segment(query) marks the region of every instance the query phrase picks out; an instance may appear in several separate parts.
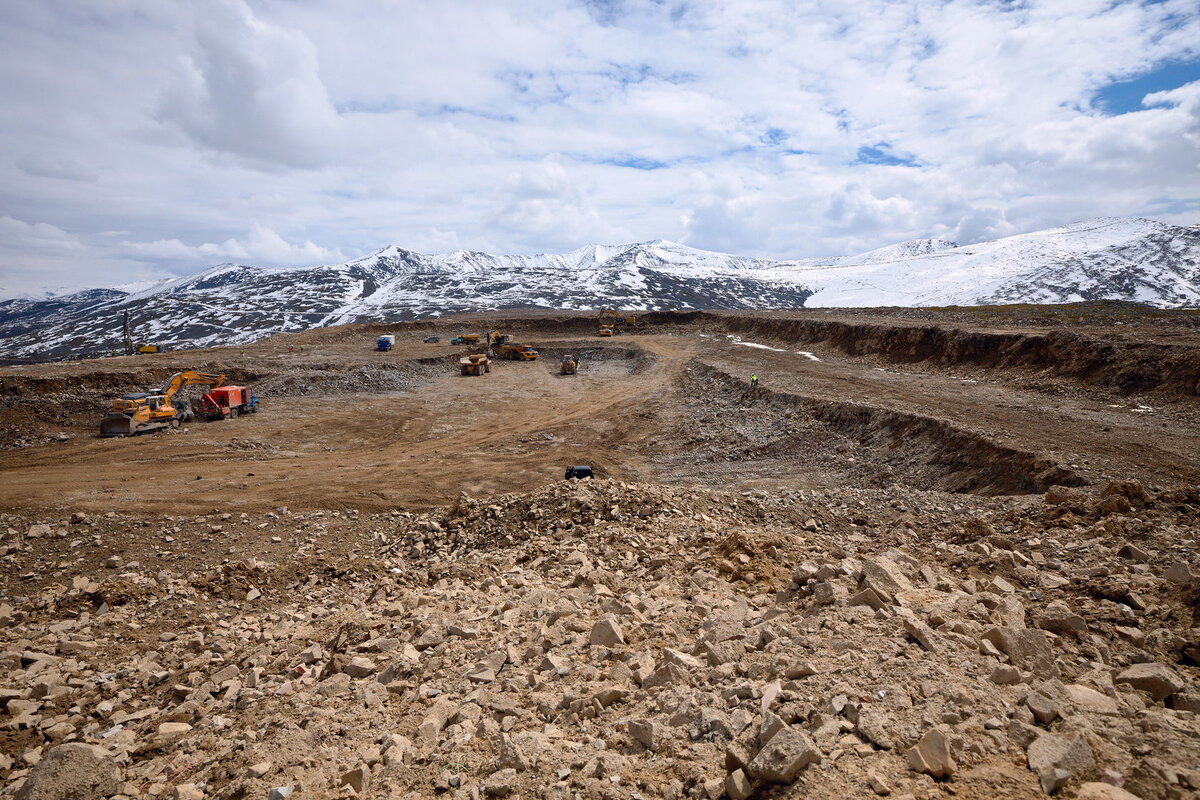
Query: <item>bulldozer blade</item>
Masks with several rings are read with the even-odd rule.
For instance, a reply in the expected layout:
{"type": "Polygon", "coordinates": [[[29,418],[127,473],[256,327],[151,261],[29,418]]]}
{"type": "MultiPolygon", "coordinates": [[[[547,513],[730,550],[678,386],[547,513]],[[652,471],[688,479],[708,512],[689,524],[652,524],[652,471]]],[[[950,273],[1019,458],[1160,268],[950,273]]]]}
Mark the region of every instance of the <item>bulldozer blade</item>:
{"type": "Polygon", "coordinates": [[[107,415],[101,420],[100,427],[100,435],[107,437],[133,435],[137,429],[136,421],[131,417],[124,414],[115,413],[107,415]]]}

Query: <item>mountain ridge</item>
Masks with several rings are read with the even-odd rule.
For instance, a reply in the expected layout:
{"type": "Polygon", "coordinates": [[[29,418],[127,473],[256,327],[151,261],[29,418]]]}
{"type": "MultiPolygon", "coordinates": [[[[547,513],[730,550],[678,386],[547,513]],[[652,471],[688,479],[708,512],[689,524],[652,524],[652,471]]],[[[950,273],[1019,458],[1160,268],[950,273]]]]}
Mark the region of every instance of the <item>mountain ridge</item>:
{"type": "Polygon", "coordinates": [[[597,308],[659,309],[970,305],[1021,302],[1047,303],[1105,299],[1133,301],[1166,307],[1200,306],[1200,226],[1182,227],[1139,218],[1098,218],[1056,228],[961,246],[942,239],[914,239],[855,255],[823,259],[773,260],[704,250],[661,239],[620,245],[590,244],[562,254],[500,255],[464,249],[428,255],[393,245],[341,264],[273,269],[227,263],[129,292],[94,288],[54,299],[0,301],[0,358],[76,356],[119,349],[121,313],[130,311],[140,340],[174,347],[236,344],[274,333],[343,323],[415,319],[451,313],[534,306],[570,310],[597,308]]]}

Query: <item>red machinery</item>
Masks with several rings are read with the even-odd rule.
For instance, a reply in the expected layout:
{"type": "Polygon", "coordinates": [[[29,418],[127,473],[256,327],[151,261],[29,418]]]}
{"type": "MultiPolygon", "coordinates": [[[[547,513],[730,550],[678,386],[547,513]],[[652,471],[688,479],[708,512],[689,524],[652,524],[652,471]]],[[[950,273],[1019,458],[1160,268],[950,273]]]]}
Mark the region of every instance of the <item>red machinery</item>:
{"type": "Polygon", "coordinates": [[[252,395],[248,387],[236,386],[223,386],[213,389],[202,396],[199,405],[198,414],[211,420],[236,418],[240,413],[253,413],[257,411],[258,398],[252,395]]]}

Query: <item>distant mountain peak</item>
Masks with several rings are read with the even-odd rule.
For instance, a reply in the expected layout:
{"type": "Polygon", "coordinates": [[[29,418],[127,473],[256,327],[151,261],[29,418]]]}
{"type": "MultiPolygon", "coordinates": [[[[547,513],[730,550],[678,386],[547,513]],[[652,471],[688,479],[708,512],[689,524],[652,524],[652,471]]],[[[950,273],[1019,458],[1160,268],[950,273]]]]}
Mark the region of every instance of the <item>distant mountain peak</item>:
{"type": "Polygon", "coordinates": [[[501,255],[466,249],[429,255],[392,245],[347,263],[306,268],[268,269],[225,263],[185,277],[119,290],[87,291],[48,300],[14,300],[0,303],[0,355],[19,358],[77,355],[120,349],[120,313],[130,311],[138,340],[176,347],[230,345],[275,333],[345,323],[432,317],[449,313],[535,306],[556,309],[663,309],[961,305],[1020,302],[1044,303],[1112,299],[1171,306],[1200,306],[1200,227],[1180,227],[1142,219],[1098,218],[1058,228],[961,246],[938,238],[913,239],[849,257],[779,261],[708,251],[661,239],[622,245],[591,244],[563,254],[501,255]]]}

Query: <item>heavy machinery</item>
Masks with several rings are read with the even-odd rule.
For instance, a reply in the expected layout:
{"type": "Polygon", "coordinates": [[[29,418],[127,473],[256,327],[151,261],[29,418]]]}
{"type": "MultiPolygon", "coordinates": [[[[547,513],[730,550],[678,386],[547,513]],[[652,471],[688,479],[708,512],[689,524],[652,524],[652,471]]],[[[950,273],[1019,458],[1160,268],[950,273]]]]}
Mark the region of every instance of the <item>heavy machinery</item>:
{"type": "MultiPolygon", "coordinates": [[[[638,317],[627,312],[602,307],[598,313],[597,322],[600,328],[609,328],[613,333],[637,327],[639,323],[638,317]]],[[[609,333],[600,335],[613,335],[609,333]]]]}
{"type": "Polygon", "coordinates": [[[202,385],[216,388],[225,385],[226,376],[190,371],[185,371],[173,374],[159,392],[126,394],[112,401],[112,410],[102,418],[100,425],[100,436],[127,436],[142,432],[170,427],[177,428],[181,423],[193,419],[195,415],[187,402],[173,403],[174,396],[183,386],[202,385]]]}
{"type": "Polygon", "coordinates": [[[198,411],[198,415],[211,421],[237,418],[238,414],[256,413],[258,409],[258,397],[251,394],[248,388],[240,386],[223,385],[212,389],[201,397],[198,411]]]}
{"type": "Polygon", "coordinates": [[[393,348],[395,341],[395,335],[383,335],[377,338],[376,347],[377,351],[389,351],[393,348]]]}
{"type": "Polygon", "coordinates": [[[502,359],[529,361],[536,360],[540,357],[540,353],[533,346],[509,342],[498,347],[497,354],[502,359]]]}
{"type": "Polygon", "coordinates": [[[483,338],[483,334],[475,333],[473,334],[464,334],[454,338],[451,340],[451,344],[457,345],[468,344],[475,344],[480,342],[483,338]]]}
{"type": "Polygon", "coordinates": [[[461,372],[462,376],[476,375],[480,375],[490,372],[491,359],[485,353],[465,356],[459,360],[461,372]]]}
{"type": "Polygon", "coordinates": [[[498,330],[493,330],[488,333],[488,340],[491,345],[502,345],[510,341],[510,335],[505,334],[498,330]]]}
{"type": "Polygon", "coordinates": [[[614,330],[611,325],[607,325],[601,324],[598,329],[598,335],[602,337],[610,337],[614,335],[614,330]]]}
{"type": "Polygon", "coordinates": [[[135,347],[131,327],[129,312],[125,311],[122,315],[122,336],[125,355],[144,354],[154,354],[166,351],[165,346],[150,344],[142,344],[135,347]]]}
{"type": "Polygon", "coordinates": [[[567,355],[562,358],[561,363],[561,375],[573,375],[577,373],[577,360],[575,356],[571,355],[567,355]]]}

